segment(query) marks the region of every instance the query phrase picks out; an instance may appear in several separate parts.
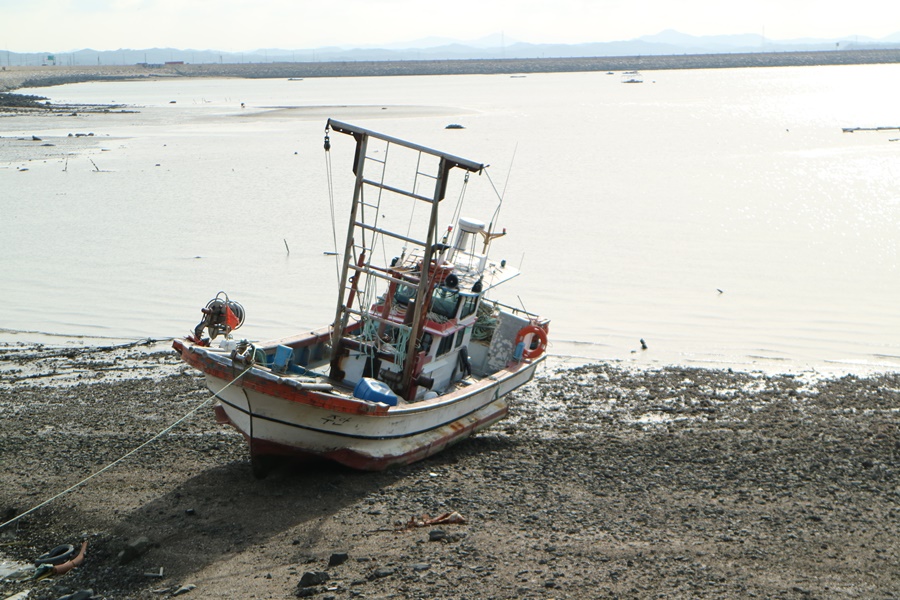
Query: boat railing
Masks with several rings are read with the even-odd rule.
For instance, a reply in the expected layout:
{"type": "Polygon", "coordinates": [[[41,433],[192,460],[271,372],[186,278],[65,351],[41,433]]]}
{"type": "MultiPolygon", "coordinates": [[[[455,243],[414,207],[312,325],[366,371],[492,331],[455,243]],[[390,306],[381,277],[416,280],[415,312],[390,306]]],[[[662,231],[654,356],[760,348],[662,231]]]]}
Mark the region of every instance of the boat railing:
{"type": "Polygon", "coordinates": [[[374,265],[362,266],[351,264],[350,263],[349,268],[359,273],[363,273],[371,276],[380,278],[399,285],[408,285],[417,286],[420,278],[409,275],[402,279],[394,277],[385,272],[385,270],[375,267],[374,265]]]}
{"type": "Polygon", "coordinates": [[[370,311],[365,311],[352,308],[345,308],[347,313],[366,320],[375,321],[379,323],[408,330],[411,328],[407,325],[388,318],[383,318],[370,311]]]}
{"type": "Polygon", "coordinates": [[[539,314],[532,313],[521,307],[516,307],[490,299],[485,298],[484,300],[494,306],[505,309],[515,315],[524,315],[533,320],[539,320],[540,318],[539,314]]]}

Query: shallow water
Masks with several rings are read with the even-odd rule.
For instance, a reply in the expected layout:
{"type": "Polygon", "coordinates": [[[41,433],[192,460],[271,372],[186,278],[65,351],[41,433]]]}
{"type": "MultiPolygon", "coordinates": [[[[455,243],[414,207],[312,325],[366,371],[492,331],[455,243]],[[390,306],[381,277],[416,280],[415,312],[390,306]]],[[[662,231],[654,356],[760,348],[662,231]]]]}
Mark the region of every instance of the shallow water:
{"type": "MultiPolygon", "coordinates": [[[[498,224],[510,233],[493,244],[493,256],[522,266],[524,273],[497,295],[551,318],[551,352],[565,360],[610,359],[639,364],[679,364],[784,370],[882,370],[900,368],[900,267],[898,159],[900,131],[842,133],[841,127],[897,125],[892,83],[900,73],[900,65],[648,72],[642,85],[623,85],[618,75],[591,73],[534,75],[280,80],[179,80],[79,84],[30,91],[59,102],[122,103],[137,106],[138,113],[0,119],[0,139],[2,327],[13,340],[37,336],[20,331],[117,338],[182,336],[197,323],[200,308],[221,289],[245,305],[249,316],[240,334],[253,339],[277,337],[327,323],[335,313],[335,259],[322,253],[334,249],[322,139],[329,116],[491,164],[491,181],[505,196],[498,224]],[[9,137],[35,134],[58,145],[50,149],[9,137]],[[93,132],[94,137],[65,138],[75,132],[93,132]],[[51,158],[27,161],[43,150],[51,158]]],[[[351,138],[332,133],[332,156],[340,241],[350,185],[351,138]]],[[[463,214],[488,220],[497,203],[484,176],[471,184],[463,214]]],[[[405,224],[406,215],[385,215],[405,224]]]]}

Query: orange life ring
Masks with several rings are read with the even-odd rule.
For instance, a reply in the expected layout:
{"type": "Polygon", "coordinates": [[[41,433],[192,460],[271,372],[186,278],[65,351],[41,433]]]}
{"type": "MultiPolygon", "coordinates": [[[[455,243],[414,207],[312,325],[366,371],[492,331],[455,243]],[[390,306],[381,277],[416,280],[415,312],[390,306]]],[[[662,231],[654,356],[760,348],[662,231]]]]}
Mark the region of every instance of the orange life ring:
{"type": "Polygon", "coordinates": [[[515,345],[517,348],[519,343],[523,342],[530,336],[532,336],[531,342],[527,344],[523,352],[522,356],[526,359],[530,360],[539,357],[546,350],[547,344],[547,335],[544,329],[534,324],[529,324],[521,329],[518,333],[516,338],[515,345]],[[538,344],[536,347],[530,347],[534,340],[534,336],[537,336],[538,344]]]}

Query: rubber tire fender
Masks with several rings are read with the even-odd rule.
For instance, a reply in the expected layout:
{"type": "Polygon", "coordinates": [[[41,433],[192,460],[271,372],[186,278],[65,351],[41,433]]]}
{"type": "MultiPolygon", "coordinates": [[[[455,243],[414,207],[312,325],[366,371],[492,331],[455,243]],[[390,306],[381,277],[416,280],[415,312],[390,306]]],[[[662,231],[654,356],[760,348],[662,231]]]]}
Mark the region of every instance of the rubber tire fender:
{"type": "Polygon", "coordinates": [[[65,544],[63,545],[59,545],[48,552],[38,557],[34,562],[36,566],[44,564],[57,565],[67,562],[76,554],[76,550],[74,546],[70,544],[65,544]]]}

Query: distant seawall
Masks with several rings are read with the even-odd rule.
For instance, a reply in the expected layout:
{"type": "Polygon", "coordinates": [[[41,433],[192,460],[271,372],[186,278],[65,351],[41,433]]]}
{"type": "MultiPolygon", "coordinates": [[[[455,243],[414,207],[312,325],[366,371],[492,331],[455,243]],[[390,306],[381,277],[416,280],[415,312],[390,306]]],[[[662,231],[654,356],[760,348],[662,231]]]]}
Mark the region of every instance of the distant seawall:
{"type": "Polygon", "coordinates": [[[142,79],[160,77],[300,78],[492,74],[528,74],[562,72],[598,72],[639,70],[704,69],[900,63],[900,49],[872,50],[760,53],[563,58],[444,60],[410,61],[306,62],[274,63],[142,65],[122,66],[107,65],[83,66],[6,67],[0,71],[0,92],[31,87],[43,87],[89,81],[142,79]]]}

